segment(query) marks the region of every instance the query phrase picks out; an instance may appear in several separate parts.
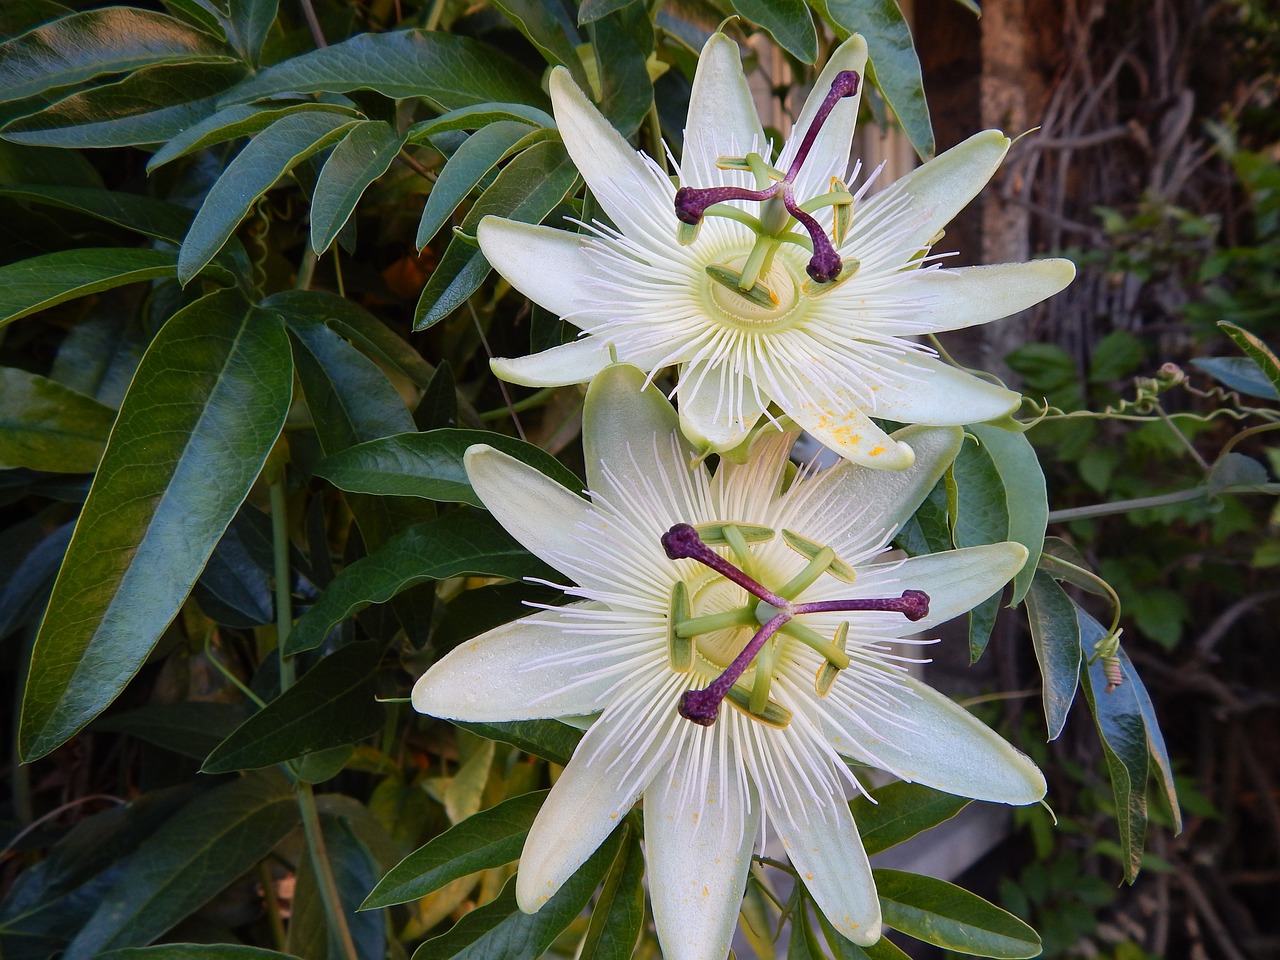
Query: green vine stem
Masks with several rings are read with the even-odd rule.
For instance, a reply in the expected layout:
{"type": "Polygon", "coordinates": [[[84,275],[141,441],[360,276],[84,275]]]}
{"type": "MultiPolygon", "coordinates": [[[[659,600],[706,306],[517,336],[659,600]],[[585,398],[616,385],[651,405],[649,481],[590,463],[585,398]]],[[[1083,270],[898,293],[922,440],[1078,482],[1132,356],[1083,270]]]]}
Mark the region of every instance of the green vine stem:
{"type": "Polygon", "coordinates": [[[1259,484],[1231,485],[1216,490],[1206,485],[1160,495],[1051,511],[1048,516],[1049,523],[1063,522],[1122,514],[1134,510],[1167,505],[1227,494],[1261,494],[1280,495],[1280,482],[1259,484]]]}
{"type": "Polygon", "coordinates": [[[322,901],[331,930],[337,934],[347,960],[358,960],[358,955],[349,928],[329,861],[312,788],[309,783],[298,781],[295,786],[308,849],[317,879],[322,901]]]}

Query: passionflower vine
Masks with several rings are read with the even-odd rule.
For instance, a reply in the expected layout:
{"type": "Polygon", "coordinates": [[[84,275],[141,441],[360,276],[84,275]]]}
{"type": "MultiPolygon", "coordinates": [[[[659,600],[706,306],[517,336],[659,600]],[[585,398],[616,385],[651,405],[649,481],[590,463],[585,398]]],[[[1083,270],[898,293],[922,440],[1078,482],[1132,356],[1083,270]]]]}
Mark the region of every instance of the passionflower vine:
{"type": "Polygon", "coordinates": [[[763,430],[745,463],[722,461],[713,474],[683,435],[674,409],[637,368],[619,364],[597,375],[587,393],[583,435],[591,499],[583,499],[523,463],[484,445],[466,451],[467,474],[479,498],[520,543],[574,582],[563,589],[575,601],[500,627],[454,649],[416,682],[414,708],[439,717],[480,723],[568,717],[590,726],[537,817],[521,855],[516,891],[520,908],[534,913],[592,853],[642,795],[650,894],[659,938],[668,960],[723,960],[730,943],[753,850],[766,816],[820,908],[840,934],[864,946],[878,939],[882,925],[873,879],[845,796],[861,786],[846,761],[874,766],[953,794],[1011,804],[1033,803],[1044,794],[1045,780],[1029,760],[959,706],[909,676],[890,643],[959,615],[999,590],[1026,560],[1023,546],[1005,543],[894,561],[877,559],[888,540],[925,497],[960,448],[960,429],[913,426],[894,435],[917,451],[914,465],[899,473],[876,471],[846,461],[825,472],[796,474],[787,457],[795,434],[763,430]]]}
{"type": "Polygon", "coordinates": [[[585,234],[487,217],[479,224],[479,242],[488,261],[525,295],[580,327],[583,338],[528,357],[492,361],[498,377],[533,387],[585,382],[616,358],[649,373],[677,364],[681,427],[702,451],[724,452],[741,444],[772,404],[840,455],[870,466],[899,470],[912,463],[909,443],[892,440],[870,417],[906,423],[953,425],[998,418],[1017,406],[1019,395],[949,365],[909,337],[986,323],[1022,310],[1063,289],[1074,276],[1074,265],[1063,259],[941,270],[930,251],[944,225],[975,196],[996,170],[1011,142],[998,131],[984,131],[926,163],[889,188],[868,197],[869,178],[854,190],[844,182],[867,57],[864,40],[854,35],[837,49],[819,77],[783,152],[772,162],[733,41],[718,33],[705,44],[693,84],[677,187],[650,158],[633,150],[581,93],[565,69],[552,71],[550,89],[557,125],[570,154],[612,225],[587,224],[585,234]]]}

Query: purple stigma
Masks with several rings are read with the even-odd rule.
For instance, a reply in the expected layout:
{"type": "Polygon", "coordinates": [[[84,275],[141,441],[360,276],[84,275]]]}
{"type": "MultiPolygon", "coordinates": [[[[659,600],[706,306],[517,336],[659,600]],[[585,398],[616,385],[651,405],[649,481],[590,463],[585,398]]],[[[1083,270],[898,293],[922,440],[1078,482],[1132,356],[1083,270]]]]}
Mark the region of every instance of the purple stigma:
{"type": "Polygon", "coordinates": [[[860,77],[856,71],[842,71],[834,78],[831,88],[807,129],[786,176],[786,182],[793,182],[805,160],[822,127],[839,100],[855,95],[859,89],[860,77]]]}
{"type": "Polygon", "coordinates": [[[790,605],[786,599],[769,590],[743,571],[707,547],[694,527],[685,523],[677,523],[661,536],[660,541],[669,559],[675,560],[689,558],[694,559],[719,573],[727,579],[744,588],[747,592],[773,606],[787,609],[790,605]]]}
{"type": "Polygon", "coordinates": [[[877,611],[899,613],[912,622],[922,620],[929,613],[930,597],[923,591],[910,589],[904,591],[900,598],[873,598],[823,601],[795,604],[793,608],[795,615],[826,612],[877,611]]]}
{"type": "Polygon", "coordinates": [[[678,711],[682,717],[700,725],[709,726],[717,719],[720,704],[733,686],[751,664],[767,642],[792,616],[786,611],[780,611],[757,631],[751,640],[724,671],[704,689],[686,691],[679,700],[678,711]]]}

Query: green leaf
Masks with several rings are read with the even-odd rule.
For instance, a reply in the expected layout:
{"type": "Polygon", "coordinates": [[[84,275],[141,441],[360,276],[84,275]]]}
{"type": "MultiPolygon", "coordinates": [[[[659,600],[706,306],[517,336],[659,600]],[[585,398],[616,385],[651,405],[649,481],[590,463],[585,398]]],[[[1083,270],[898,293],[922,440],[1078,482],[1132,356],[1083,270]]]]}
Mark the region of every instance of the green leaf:
{"type": "Polygon", "coordinates": [[[960,953],[1003,960],[1026,960],[1041,954],[1041,942],[1034,930],[1013,915],[960,887],[937,879],[893,870],[879,869],[872,872],[886,925],[917,939],[960,953]]]}
{"type": "MultiPolygon", "coordinates": [[[[1130,884],[1136,880],[1141,865],[1147,822],[1146,784],[1149,770],[1148,733],[1143,707],[1133,686],[1125,682],[1108,693],[1103,661],[1099,658],[1084,671],[1083,691],[1099,733],[1113,790],[1125,878],[1130,884]]],[[[1082,650],[1087,657],[1107,631],[1083,609],[1077,608],[1082,650]]]]}
{"type": "Polygon", "coordinates": [[[1042,676],[1042,698],[1049,741],[1055,740],[1062,732],[1078,686],[1081,663],[1081,637],[1074,603],[1054,578],[1046,571],[1040,570],[1035,573],[1031,589],[1027,595],[1027,610],[1033,645],[1042,676]]]}
{"type": "Polygon", "coordinates": [[[84,187],[64,186],[27,185],[0,189],[0,195],[34,203],[48,205],[91,216],[153,238],[176,244],[185,233],[191,221],[192,213],[186,208],[147,196],[84,187]]]}
{"type": "MultiPolygon", "coordinates": [[[[525,222],[538,223],[560,203],[577,182],[577,170],[561,142],[544,141],[535,144],[513,159],[471,208],[461,227],[464,233],[474,237],[478,222],[487,214],[525,222]]],[[[415,310],[414,330],[423,330],[441,320],[467,300],[488,275],[489,265],[478,248],[455,236],[425,287],[415,310]]]]}
{"type": "Polygon", "coordinates": [[[79,520],[34,647],[23,705],[20,738],[22,756],[33,760],[60,745],[108,705],[135,674],[189,592],[209,556],[255,480],[284,423],[292,396],[292,365],[282,325],[274,315],[247,304],[239,294],[228,291],[207,296],[175,314],[151,343],[127,394],[79,520]]]}
{"type": "MultiPolygon", "coordinates": [[[[619,11],[616,15],[594,21],[589,29],[601,88],[600,110],[624,137],[629,137],[638,130],[653,104],[653,87],[647,68],[648,54],[623,22],[628,13],[619,11]]],[[[641,28],[652,38],[652,25],[638,4],[630,13],[641,21],[641,28]]]]}
{"type": "Polygon", "coordinates": [[[277,773],[249,776],[209,791],[176,814],[136,849],[117,881],[63,954],[64,960],[86,960],[114,948],[146,945],[188,916],[266,856],[297,823],[297,808],[287,781],[277,773]]]}
{"type": "Polygon", "coordinates": [[[164,142],[211,113],[215,97],[243,76],[245,66],[237,61],[230,63],[172,63],[145,67],[114,83],[106,84],[68,96],[38,113],[10,122],[0,133],[6,139],[19,143],[72,148],[138,146],[164,142]]]}
{"type": "Polygon", "coordinates": [[[624,825],[624,835],[616,858],[605,879],[601,893],[592,910],[587,934],[576,960],[630,960],[641,936],[645,910],[643,882],[644,860],[639,838],[630,825],[624,825]]]}
{"type": "Polygon", "coordinates": [[[841,40],[852,33],[859,33],[865,38],[876,82],[922,160],[933,157],[935,146],[928,106],[924,93],[920,63],[908,25],[896,0],[814,0],[815,8],[832,24],[841,40]]]}
{"type": "Polygon", "coordinates": [[[417,231],[415,245],[420,251],[430,241],[477,185],[483,181],[498,164],[512,154],[534,128],[523,122],[499,120],[480,129],[466,139],[454,152],[442,168],[428,196],[417,231]]]}
{"type": "Polygon", "coordinates": [[[1125,651],[1121,647],[1117,653],[1124,685],[1129,687],[1144,721],[1149,757],[1159,785],[1163,791],[1173,817],[1175,833],[1181,833],[1183,824],[1172,765],[1150,695],[1125,651]]]}
{"type": "Polygon", "coordinates": [[[364,739],[383,727],[384,709],[376,702],[376,670],[382,654],[381,645],[371,641],[345,646],[327,656],[263,709],[250,717],[209,755],[202,768],[203,773],[222,773],[268,766],[364,739]]]}
{"type": "Polygon", "coordinates": [[[1232,451],[1221,457],[1214,463],[1207,479],[1206,485],[1211,496],[1219,495],[1226,489],[1231,487],[1263,485],[1267,483],[1269,476],[1267,468],[1260,461],[1241,453],[1232,451]]]}
{"type": "Polygon", "coordinates": [[[967,615],[968,629],[968,644],[971,664],[977,663],[989,642],[999,613],[1001,597],[998,593],[972,608],[967,615]]]}
{"type": "Polygon", "coordinates": [[[202,760],[243,721],[246,711],[240,704],[202,701],[180,701],[172,703],[151,704],[121,713],[100,717],[94,721],[92,729],[113,732],[135,737],[180,755],[202,760]]]}
{"type": "Polygon", "coordinates": [[[289,955],[268,949],[237,944],[217,943],[175,943],[141,947],[133,947],[114,950],[99,956],[98,960],[297,960],[289,955]]]}
{"type": "Polygon", "coordinates": [[[1192,365],[1204,371],[1230,389],[1252,396],[1273,400],[1280,400],[1280,393],[1256,362],[1249,358],[1233,357],[1216,357],[1214,358],[1196,358],[1190,361],[1192,365]]]}
{"type": "Polygon", "coordinates": [[[854,944],[837,931],[823,913],[819,909],[817,919],[835,960],[910,960],[909,956],[886,937],[882,937],[873,945],[864,947],[854,944]]]}
{"type": "Polygon", "coordinates": [[[268,33],[276,17],[279,0],[229,0],[229,15],[226,32],[231,42],[247,62],[257,64],[268,33]]]}
{"type": "Polygon", "coordinates": [[[327,250],[347,222],[364,192],[373,181],[386,172],[403,145],[404,139],[389,122],[368,120],[356,124],[335,147],[324,164],[314,190],[310,215],[312,250],[318,254],[327,250]]]}
{"type": "Polygon", "coordinates": [[[170,251],[126,248],[87,248],[54,252],[0,267],[0,325],[70,300],[131,283],[162,277],[174,276],[176,271],[176,255],[170,251]]]}
{"type": "Polygon", "coordinates": [[[418,583],[466,574],[515,578],[527,575],[555,575],[520,546],[487,514],[466,509],[453,511],[437,519],[414,525],[398,534],[365,557],[345,567],[295,626],[284,648],[289,656],[319,645],[331,627],[372,603],[380,603],[418,583]]]}
{"type": "Polygon", "coordinates": [[[296,164],[342,137],[355,122],[342,115],[313,111],[285,116],[253,138],[228,166],[210,190],[195,218],[180,251],[178,263],[178,279],[184,284],[190,281],[222,247],[259,197],[296,164]]]}
{"type": "Polygon", "coordinates": [[[93,399],[52,380],[13,368],[0,368],[0,469],[20,467],[52,472],[89,473],[95,469],[115,416],[115,411],[93,399]]]}
{"type": "Polygon", "coordinates": [[[802,0],[731,0],[733,9],[746,19],[764,28],[780,46],[803,63],[812,64],[817,60],[817,32],[808,8],[802,0]]]}
{"type": "Polygon", "coordinates": [[[566,66],[581,86],[585,80],[585,74],[575,48],[580,41],[579,37],[569,35],[564,26],[543,0],[494,0],[494,5],[530,42],[549,64],[566,66]]]}
{"type": "Polygon", "coordinates": [[[1010,606],[1016,606],[1029,590],[1043,545],[1048,521],[1048,506],[1046,482],[1037,454],[1024,433],[1012,432],[985,424],[974,424],[966,428],[981,441],[999,476],[1007,518],[1007,538],[1024,545],[1028,551],[1028,559],[1014,579],[1010,606]]]}
{"type": "Polygon", "coordinates": [[[462,457],[472,444],[487,444],[532,466],[575,492],[581,491],[583,482],[549,454],[532,444],[504,435],[482,430],[438,429],[422,433],[411,433],[387,437],[353,446],[325,460],[314,471],[344,491],[382,495],[416,496],[439,501],[468,503],[479,508],[484,506],[471,488],[462,457]]]}
{"type": "MultiPolygon", "coordinates": [[[[381,870],[372,853],[355,831],[353,822],[347,816],[322,813],[319,818],[326,856],[355,950],[355,960],[384,960],[388,956],[386,940],[388,927],[387,918],[374,914],[357,914],[356,909],[365,892],[374,884],[381,870]]],[[[344,960],[349,956],[333,934],[312,857],[308,855],[300,862],[293,900],[286,945],[291,954],[301,958],[344,960]]]]}
{"type": "Polygon", "coordinates": [[[217,111],[184,129],[159,148],[148,161],[147,168],[148,173],[169,162],[197,151],[231,140],[254,135],[264,130],[283,117],[303,113],[328,113],[357,120],[362,117],[354,108],[337,104],[304,102],[268,106],[236,105],[217,111]]]}
{"type": "Polygon", "coordinates": [[[339,43],[293,58],[266,69],[229,93],[224,102],[245,102],[285,94],[332,93],[368,89],[395,99],[422,97],[444,111],[491,101],[522,103],[545,109],[549,103],[533,75],[491,47],[467,37],[417,28],[380,33],[363,33],[339,43]]]}
{"type": "Polygon", "coordinates": [[[463,820],[407,856],[381,879],[361,906],[360,910],[371,910],[417,900],[455,880],[479,871],[504,865],[518,859],[526,836],[549,791],[540,790],[511,798],[463,820]]]}
{"type": "Polygon", "coordinates": [[[580,26],[597,21],[629,5],[635,0],[583,0],[578,10],[578,22],[580,26]]]}
{"type": "Polygon", "coordinates": [[[919,833],[952,818],[970,803],[969,799],[945,794],[922,785],[898,781],[871,791],[870,798],[858,796],[849,803],[868,856],[873,855],[907,840],[919,833]]]}
{"type": "Polygon", "coordinates": [[[431,119],[418,122],[409,128],[405,137],[409,143],[421,143],[442,132],[457,130],[477,130],[497,121],[508,120],[523,122],[531,126],[555,129],[555,119],[544,110],[523,104],[486,102],[458,108],[431,119]]]}
{"type": "Polygon", "coordinates": [[[468,913],[445,934],[425,942],[414,953],[415,960],[524,960],[542,955],[557,937],[580,914],[616,856],[624,832],[616,829],[601,846],[557,892],[533,914],[526,914],[518,908],[515,898],[515,878],[510,879],[496,899],[468,913]]]}
{"type": "Polygon", "coordinates": [[[1274,391],[1280,394],[1280,360],[1262,340],[1250,332],[1228,321],[1219,321],[1218,325],[1257,366],[1270,383],[1274,391]]]}
{"type": "Polygon", "coordinates": [[[531,720],[495,723],[480,723],[452,721],[458,727],[485,737],[510,744],[527,753],[563,766],[567,764],[583,735],[583,731],[557,720],[531,720]]]}
{"type": "Polygon", "coordinates": [[[227,49],[213,37],[165,14],[122,5],[72,14],[0,44],[0,102],[15,101],[61,87],[70,86],[104,74],[123,73],[146,66],[176,61],[226,63],[236,62],[227,49]]]}

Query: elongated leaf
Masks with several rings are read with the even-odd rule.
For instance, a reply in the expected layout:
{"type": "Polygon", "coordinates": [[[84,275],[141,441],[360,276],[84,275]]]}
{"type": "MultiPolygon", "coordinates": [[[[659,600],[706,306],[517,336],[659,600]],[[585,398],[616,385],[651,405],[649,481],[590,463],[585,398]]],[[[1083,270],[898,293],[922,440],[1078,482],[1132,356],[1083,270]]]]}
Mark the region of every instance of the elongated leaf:
{"type": "Polygon", "coordinates": [[[644,919],[643,854],[638,837],[629,825],[625,825],[623,838],[616,858],[605,879],[602,891],[593,908],[588,932],[577,960],[630,960],[639,940],[644,919]]]}
{"type": "Polygon", "coordinates": [[[266,515],[246,504],[238,512],[212,553],[195,587],[193,595],[204,612],[217,623],[244,629],[271,623],[274,619],[274,598],[271,581],[273,563],[271,521],[266,515]]]}
{"type": "Polygon", "coordinates": [[[909,956],[890,940],[883,936],[877,943],[868,947],[861,947],[844,938],[832,925],[820,909],[817,913],[817,921],[832,952],[833,960],[910,960],[909,956]]]}
{"type": "Polygon", "coordinates": [[[138,146],[164,142],[212,112],[214,98],[244,75],[244,66],[237,61],[230,63],[171,63],[142,68],[114,83],[106,84],[68,96],[38,113],[18,119],[0,130],[0,136],[18,143],[72,148],[138,146]]]}
{"type": "Polygon", "coordinates": [[[538,0],[494,0],[494,6],[502,12],[532,44],[549,64],[566,66],[574,74],[575,80],[581,84],[586,78],[575,48],[582,38],[569,35],[561,21],[556,18],[547,4],[538,0]]]}
{"type": "Polygon", "coordinates": [[[1177,795],[1172,765],[1160,726],[1149,694],[1126,652],[1122,648],[1116,651],[1125,685],[1129,685],[1144,722],[1149,756],[1153,772],[1170,808],[1174,824],[1175,833],[1180,833],[1183,828],[1182,816],[1177,795]]]}
{"type": "Polygon", "coordinates": [[[508,120],[523,122],[536,127],[555,128],[554,118],[544,110],[524,104],[487,102],[458,108],[431,119],[418,122],[407,130],[407,142],[421,144],[437,133],[456,130],[477,130],[497,121],[508,120]]]}
{"type": "Polygon", "coordinates": [[[125,6],[113,6],[72,14],[0,44],[0,102],[15,101],[61,87],[67,87],[103,74],[124,72],[154,64],[175,61],[235,62],[230,52],[214,38],[166,14],[125,6]]]}
{"type": "Polygon", "coordinates": [[[567,765],[584,731],[557,720],[530,720],[498,723],[476,723],[453,721],[456,726],[488,738],[510,744],[525,752],[561,765],[567,765]]]}
{"type": "Polygon", "coordinates": [[[376,702],[375,671],[383,650],[373,641],[346,646],[324,658],[281,695],[243,723],[207,757],[202,770],[207,773],[221,773],[267,766],[363,739],[380,729],[384,720],[384,709],[376,702]]]}
{"type": "Polygon", "coordinates": [[[622,839],[622,830],[615,830],[603,844],[536,914],[524,914],[515,902],[515,877],[510,880],[496,899],[466,915],[445,934],[425,942],[413,953],[414,960],[524,960],[542,955],[560,933],[579,915],[615,858],[622,839]]]}
{"type": "Polygon", "coordinates": [[[985,424],[974,424],[967,428],[982,443],[999,476],[1007,518],[1007,539],[1024,544],[1030,554],[1021,571],[1015,576],[1010,606],[1016,606],[1029,590],[1043,545],[1048,519],[1048,507],[1046,481],[1038,458],[1025,433],[1012,432],[985,424]]]}
{"type": "Polygon", "coordinates": [[[353,446],[327,459],[316,468],[316,473],[345,491],[383,495],[419,496],[434,500],[468,503],[483,508],[468,481],[463,461],[467,448],[474,444],[488,444],[531,465],[576,492],[582,490],[583,482],[555,459],[536,446],[514,438],[488,431],[456,429],[440,429],[427,432],[397,435],[353,446]]]}
{"type": "Polygon", "coordinates": [[[431,521],[415,525],[388,540],[384,545],[342,571],[294,627],[285,648],[290,655],[318,646],[331,627],[372,603],[381,603],[414,584],[466,574],[517,578],[528,575],[553,575],[547,568],[516,543],[488,514],[469,510],[457,510],[431,521]]]}
{"type": "Polygon", "coordinates": [[[230,92],[225,102],[245,102],[288,93],[332,93],[368,89],[396,99],[422,97],[444,111],[489,101],[523,103],[546,109],[548,102],[532,75],[496,50],[466,36],[409,28],[385,33],[365,33],[270,67],[230,92]]]}
{"type": "Polygon", "coordinates": [[[130,387],[80,518],[35,645],[23,705],[20,740],[23,757],[34,760],[61,744],[108,705],[137,671],[190,590],[209,555],[248,492],[283,425],[292,394],[292,365],[283,328],[276,316],[246,304],[239,294],[230,291],[207,296],[174,315],[153,341],[130,387]]]}
{"type": "Polygon", "coordinates": [[[526,836],[549,791],[541,790],[508,799],[461,821],[406,857],[382,878],[361,906],[361,910],[369,910],[417,900],[455,880],[478,871],[500,866],[518,859],[526,836]]]}
{"type": "Polygon", "coordinates": [[[428,197],[418,228],[415,242],[419,251],[430,241],[475,187],[503,160],[512,154],[516,147],[533,128],[522,122],[499,120],[480,129],[465,140],[444,165],[428,197]]]}
{"type": "Polygon", "coordinates": [[[1280,359],[1260,338],[1248,331],[1228,321],[1219,321],[1218,325],[1257,366],[1267,379],[1275,392],[1280,393],[1280,359]]]}
{"type": "Polygon", "coordinates": [[[7,196],[33,203],[49,205],[94,217],[156,239],[177,244],[190,224],[192,213],[185,208],[150,197],[107,190],[65,186],[28,186],[0,188],[0,196],[7,196]]]}
{"type": "Polygon", "coordinates": [[[1027,598],[1028,615],[1034,649],[1042,677],[1042,700],[1046,718],[1047,738],[1050,742],[1059,736],[1064,726],[1078,686],[1081,662],[1081,636],[1074,603],[1048,572],[1038,570],[1027,598]]]}
{"type": "MultiPolygon", "coordinates": [[[[355,960],[383,960],[387,957],[386,940],[388,926],[385,918],[376,914],[357,914],[356,908],[364,894],[376,880],[381,870],[372,853],[355,832],[346,817],[322,813],[320,822],[330,869],[355,950],[355,960]]],[[[347,958],[346,953],[333,935],[313,859],[308,855],[301,865],[295,890],[286,945],[291,954],[303,958],[347,958]]]]}
{"type": "Polygon", "coordinates": [[[54,252],[0,267],[0,325],[72,299],[135,282],[176,275],[176,255],[170,251],[124,248],[89,248],[54,252]]]}
{"type": "MultiPolygon", "coordinates": [[[[1146,786],[1149,769],[1148,734],[1143,707],[1133,686],[1125,682],[1108,693],[1103,661],[1099,660],[1084,671],[1082,688],[1098,729],[1113,789],[1125,880],[1131,884],[1135,881],[1140,868],[1147,824],[1146,786]]],[[[1106,635],[1106,629],[1082,609],[1077,608],[1083,655],[1091,656],[1095,644],[1106,635]]]]}
{"type": "MultiPolygon", "coordinates": [[[[1010,522],[1002,479],[989,450],[967,440],[942,483],[947,492],[945,513],[950,515],[954,544],[959,547],[973,546],[1004,541],[1008,536],[1010,522]]],[[[981,658],[990,637],[999,603],[999,593],[970,612],[969,649],[971,663],[981,658]]],[[[946,539],[938,528],[938,518],[935,513],[930,545],[936,546],[936,539],[946,539]]],[[[923,524],[931,511],[932,494],[917,518],[923,524]]]]}
{"type": "Polygon", "coordinates": [[[93,399],[46,378],[12,368],[0,368],[0,469],[22,467],[51,472],[92,472],[96,467],[116,412],[93,399]]]}
{"type": "Polygon", "coordinates": [[[297,808],[287,781],[277,773],[252,775],[209,791],[178,813],[138,847],[127,866],[91,918],[68,947],[63,960],[88,960],[109,949],[146,945],[192,913],[265,856],[297,823],[297,808]]]}
{"type": "Polygon", "coordinates": [[[311,246],[317,254],[327,250],[349,219],[358,201],[370,184],[389,168],[405,140],[390,123],[370,120],[361,122],[354,126],[334,148],[321,171],[313,193],[311,216],[311,246]]]}
{"type": "Polygon", "coordinates": [[[878,853],[952,818],[969,804],[970,800],[940,792],[921,785],[898,781],[871,791],[871,801],[862,795],[849,802],[868,856],[878,853]]]}
{"type": "MultiPolygon", "coordinates": [[[[462,224],[462,231],[472,237],[480,220],[488,214],[531,223],[540,222],[572,189],[577,180],[576,167],[559,141],[544,141],[534,145],[512,160],[473,206],[462,224]]],[[[421,330],[431,326],[462,305],[481,284],[489,272],[489,264],[479,249],[456,236],[451,242],[442,261],[424,288],[415,311],[414,330],[421,330]]]]}
{"type": "Polygon", "coordinates": [[[924,92],[920,64],[908,25],[896,0],[815,0],[815,7],[832,25],[841,39],[852,33],[859,33],[865,38],[876,81],[919,156],[926,160],[934,156],[935,144],[928,107],[924,92]]]}
{"type": "Polygon", "coordinates": [[[941,880],[899,871],[881,869],[872,871],[886,924],[914,938],[960,953],[1007,960],[1024,960],[1039,956],[1042,943],[1033,929],[1011,914],[962,888],[941,880]]]}
{"type": "Polygon", "coordinates": [[[1280,399],[1280,394],[1259,365],[1251,358],[1231,357],[1217,357],[1213,358],[1196,358],[1191,361],[1192,365],[1204,371],[1219,381],[1229,389],[1254,396],[1272,400],[1280,399]]]}
{"type": "Polygon", "coordinates": [[[177,943],[117,949],[101,955],[100,960],[297,960],[289,955],[268,949],[238,944],[214,943],[177,943]]]}
{"type": "Polygon", "coordinates": [[[183,243],[178,260],[178,278],[184,284],[190,281],[217,253],[259,197],[283,175],[304,159],[343,136],[354,122],[342,115],[314,111],[286,116],[256,136],[234,159],[208,193],[183,243]]]}
{"type": "Polygon", "coordinates": [[[817,57],[817,32],[808,8],[802,0],[731,0],[733,9],[747,19],[762,26],[780,46],[804,63],[813,64],[817,57]]]}
{"type": "Polygon", "coordinates": [[[153,704],[99,718],[93,723],[93,729],[110,731],[135,737],[182,755],[202,760],[245,719],[246,710],[240,704],[198,701],[181,701],[176,703],[153,704]]]}
{"type": "Polygon", "coordinates": [[[635,1],[633,0],[583,0],[579,7],[578,16],[578,25],[584,25],[606,17],[635,1]]]}
{"type": "Polygon", "coordinates": [[[652,48],[644,49],[624,19],[630,17],[641,22],[640,30],[652,41],[652,27],[639,4],[628,12],[623,12],[595,21],[589,29],[601,86],[600,109],[619,132],[628,137],[637,131],[653,104],[653,87],[647,68],[647,60],[652,48]]]}
{"type": "Polygon", "coordinates": [[[304,102],[279,105],[234,105],[218,111],[183,130],[160,147],[152,156],[147,165],[148,172],[183,156],[234,139],[257,134],[285,116],[302,113],[329,113],[357,120],[362,117],[354,108],[335,104],[304,102]]]}
{"type": "Polygon", "coordinates": [[[247,62],[256,64],[271,26],[275,19],[280,0],[229,0],[228,6],[230,14],[227,21],[226,35],[247,62]]]}

